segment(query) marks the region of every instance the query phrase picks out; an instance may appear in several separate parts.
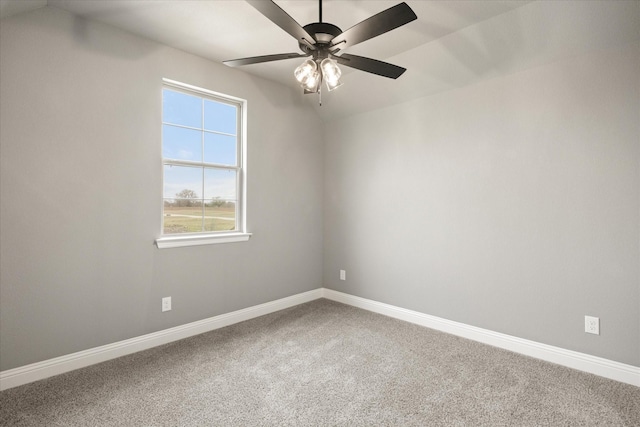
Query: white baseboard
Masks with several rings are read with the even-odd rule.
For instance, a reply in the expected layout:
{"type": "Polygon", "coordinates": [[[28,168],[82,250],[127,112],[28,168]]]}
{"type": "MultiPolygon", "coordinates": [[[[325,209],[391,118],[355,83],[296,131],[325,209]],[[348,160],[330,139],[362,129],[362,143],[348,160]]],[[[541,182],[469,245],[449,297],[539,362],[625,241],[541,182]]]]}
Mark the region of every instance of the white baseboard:
{"type": "Polygon", "coordinates": [[[325,298],[405,321],[448,333],[546,361],[640,387],[640,367],[633,366],[578,352],[560,348],[456,322],[410,310],[323,288],[321,295],[325,298]]]}
{"type": "Polygon", "coordinates": [[[47,360],[0,372],[0,390],[4,390],[109,360],[217,329],[317,299],[322,298],[322,288],[314,290],[240,310],[160,331],[98,347],[47,360]]]}
{"type": "Polygon", "coordinates": [[[536,358],[640,387],[640,368],[585,354],[511,336],[413,311],[324,288],[314,290],[240,310],[149,334],[8,370],[0,372],[0,390],[4,390],[109,360],[217,329],[257,317],[321,298],[325,298],[416,324],[536,358]]]}

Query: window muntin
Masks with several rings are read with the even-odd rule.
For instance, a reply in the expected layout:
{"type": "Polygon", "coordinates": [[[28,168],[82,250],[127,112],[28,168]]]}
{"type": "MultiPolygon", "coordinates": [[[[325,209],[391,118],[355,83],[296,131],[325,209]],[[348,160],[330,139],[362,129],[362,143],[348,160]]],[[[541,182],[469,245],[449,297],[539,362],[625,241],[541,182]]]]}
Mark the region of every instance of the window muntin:
{"type": "Polygon", "coordinates": [[[163,88],[162,125],[163,187],[162,236],[189,235],[211,235],[237,232],[244,233],[244,204],[243,133],[244,101],[187,85],[166,81],[163,88]]]}

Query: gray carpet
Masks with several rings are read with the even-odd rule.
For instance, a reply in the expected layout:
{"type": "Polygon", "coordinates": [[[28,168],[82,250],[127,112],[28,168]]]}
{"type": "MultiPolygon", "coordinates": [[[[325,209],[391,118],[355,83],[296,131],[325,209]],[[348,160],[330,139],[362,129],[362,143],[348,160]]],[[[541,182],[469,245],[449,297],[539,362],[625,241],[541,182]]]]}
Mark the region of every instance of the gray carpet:
{"type": "Polygon", "coordinates": [[[7,426],[328,426],[335,425],[452,426],[640,426],[640,388],[605,379],[326,300],[313,302],[170,344],[9,390],[0,393],[0,425],[7,426]]]}

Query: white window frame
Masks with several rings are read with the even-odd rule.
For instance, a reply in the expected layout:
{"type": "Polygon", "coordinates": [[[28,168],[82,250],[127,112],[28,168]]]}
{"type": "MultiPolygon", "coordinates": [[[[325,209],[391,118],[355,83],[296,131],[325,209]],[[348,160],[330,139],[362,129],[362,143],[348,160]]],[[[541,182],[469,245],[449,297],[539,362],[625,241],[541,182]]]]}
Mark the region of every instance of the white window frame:
{"type": "MultiPolygon", "coordinates": [[[[246,187],[247,161],[247,101],[243,99],[216,92],[165,78],[162,85],[162,89],[173,89],[237,105],[240,110],[239,118],[241,122],[238,128],[238,173],[236,211],[236,218],[237,230],[230,232],[205,232],[182,234],[162,234],[162,228],[160,232],[160,236],[154,241],[159,249],[191,246],[238,242],[250,240],[251,233],[247,232],[246,223],[247,195],[246,187]]],[[[162,214],[163,216],[164,196],[160,200],[161,229],[163,223],[162,214]]],[[[160,164],[163,170],[167,160],[162,155],[160,164]]],[[[164,170],[162,174],[164,181],[164,170]]]]}

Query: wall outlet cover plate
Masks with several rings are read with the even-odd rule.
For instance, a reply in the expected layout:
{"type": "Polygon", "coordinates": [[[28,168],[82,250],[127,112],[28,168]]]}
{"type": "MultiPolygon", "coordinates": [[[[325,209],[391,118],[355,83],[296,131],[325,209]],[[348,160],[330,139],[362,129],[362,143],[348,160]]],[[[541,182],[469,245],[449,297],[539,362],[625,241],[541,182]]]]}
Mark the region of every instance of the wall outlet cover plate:
{"type": "Polygon", "coordinates": [[[585,316],[585,332],[587,333],[599,335],[599,318],[591,316],[585,316]]]}

